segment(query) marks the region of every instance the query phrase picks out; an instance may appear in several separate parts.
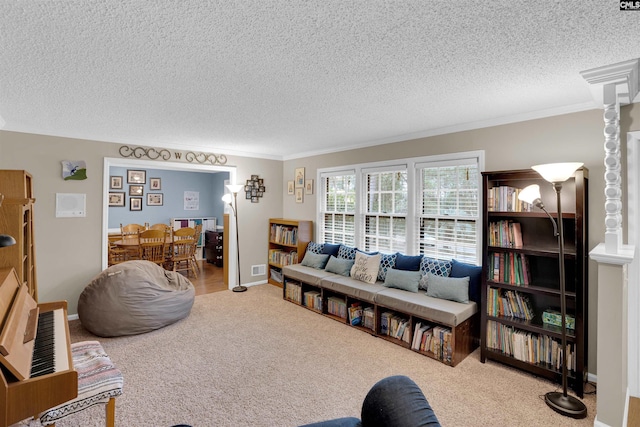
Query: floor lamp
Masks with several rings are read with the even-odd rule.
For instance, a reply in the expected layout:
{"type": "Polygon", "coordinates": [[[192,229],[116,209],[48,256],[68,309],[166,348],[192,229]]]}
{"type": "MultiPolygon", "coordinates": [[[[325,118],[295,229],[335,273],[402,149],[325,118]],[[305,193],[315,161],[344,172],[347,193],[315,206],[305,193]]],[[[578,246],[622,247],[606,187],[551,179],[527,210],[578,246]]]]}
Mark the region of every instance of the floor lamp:
{"type": "MultiPolygon", "coordinates": [[[[0,234],[0,247],[4,247],[11,246],[17,243],[16,242],[16,241],[12,236],[4,234],[0,234]]],[[[4,195],[0,193],[0,206],[1,206],[4,199],[4,195]]]]}
{"type": "Polygon", "coordinates": [[[558,239],[559,253],[559,278],[561,305],[562,366],[562,392],[549,392],[545,394],[545,401],[549,407],[562,415],[574,418],[585,418],[587,414],[587,409],[583,402],[576,398],[567,394],[567,377],[568,373],[567,360],[566,311],[565,281],[564,258],[564,236],[561,205],[561,195],[562,183],[569,179],[584,163],[556,163],[531,166],[544,179],[552,184],[556,194],[557,206],[557,223],[545,209],[540,197],[540,187],[536,184],[527,187],[519,194],[519,199],[532,204],[541,209],[549,216],[554,226],[554,232],[558,239]]]}
{"type": "Polygon", "coordinates": [[[238,292],[243,292],[247,290],[247,287],[241,285],[240,272],[240,262],[239,239],[238,214],[237,207],[237,195],[239,191],[243,188],[243,185],[235,184],[227,184],[226,187],[233,195],[233,200],[230,194],[225,194],[221,199],[230,206],[234,214],[235,219],[236,239],[237,265],[237,277],[238,281],[236,286],[231,291],[238,292]]]}

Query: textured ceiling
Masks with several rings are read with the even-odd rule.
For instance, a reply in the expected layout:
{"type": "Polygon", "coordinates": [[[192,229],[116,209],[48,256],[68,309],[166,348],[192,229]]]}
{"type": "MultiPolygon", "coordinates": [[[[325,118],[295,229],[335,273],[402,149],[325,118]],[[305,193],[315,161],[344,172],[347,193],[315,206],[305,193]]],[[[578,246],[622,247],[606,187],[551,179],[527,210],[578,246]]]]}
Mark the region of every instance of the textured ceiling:
{"type": "Polygon", "coordinates": [[[0,5],[0,126],[6,130],[159,147],[187,148],[219,153],[241,154],[280,159],[358,147],[596,107],[587,82],[579,75],[581,71],[640,57],[640,11],[619,11],[619,1],[453,1],[315,0],[195,1],[173,0],[1,0],[0,5]]]}

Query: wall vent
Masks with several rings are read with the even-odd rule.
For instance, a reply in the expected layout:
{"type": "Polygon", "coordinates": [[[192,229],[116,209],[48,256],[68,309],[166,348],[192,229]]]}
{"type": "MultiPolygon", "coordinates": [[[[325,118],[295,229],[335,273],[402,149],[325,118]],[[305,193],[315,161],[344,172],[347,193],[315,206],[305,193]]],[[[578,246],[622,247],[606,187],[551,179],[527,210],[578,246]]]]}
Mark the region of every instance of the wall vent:
{"type": "Polygon", "coordinates": [[[253,265],[251,268],[251,272],[252,276],[256,276],[265,275],[266,273],[266,265],[264,264],[260,265],[253,265]]]}

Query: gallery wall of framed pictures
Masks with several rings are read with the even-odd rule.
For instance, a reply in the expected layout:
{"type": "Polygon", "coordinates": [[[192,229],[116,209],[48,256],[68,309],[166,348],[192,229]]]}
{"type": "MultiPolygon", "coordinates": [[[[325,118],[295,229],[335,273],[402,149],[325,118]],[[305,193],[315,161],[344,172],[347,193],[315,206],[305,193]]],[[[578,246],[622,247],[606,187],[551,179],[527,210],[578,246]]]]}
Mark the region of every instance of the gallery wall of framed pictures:
{"type": "Polygon", "coordinates": [[[259,199],[263,197],[266,190],[266,188],[264,184],[264,180],[257,175],[251,175],[251,179],[246,180],[244,189],[245,193],[245,198],[253,203],[258,203],[259,199]]]}
{"type": "MultiPolygon", "coordinates": [[[[143,202],[145,199],[145,187],[147,183],[147,170],[134,170],[128,169],[126,172],[126,180],[128,187],[127,191],[129,198],[129,207],[131,211],[139,211],[143,210],[143,202]]],[[[120,190],[124,189],[124,180],[125,176],[115,175],[110,175],[109,207],[124,207],[126,204],[126,199],[125,192],[111,190],[120,190]]],[[[163,193],[155,193],[162,189],[161,177],[149,177],[148,193],[146,195],[146,206],[163,206],[163,193]]]]}
{"type": "Polygon", "coordinates": [[[294,170],[294,181],[287,181],[287,195],[295,195],[295,203],[304,203],[304,195],[313,195],[314,191],[314,179],[305,179],[305,167],[300,167],[294,170]]]}
{"type": "Polygon", "coordinates": [[[122,166],[110,167],[107,179],[108,193],[107,199],[108,209],[108,228],[117,229],[120,223],[168,223],[172,217],[216,217],[222,225],[224,210],[224,204],[221,199],[225,189],[224,184],[229,178],[229,172],[199,172],[172,170],[134,168],[122,166]],[[189,210],[185,210],[185,192],[198,195],[198,204],[189,210]]]}

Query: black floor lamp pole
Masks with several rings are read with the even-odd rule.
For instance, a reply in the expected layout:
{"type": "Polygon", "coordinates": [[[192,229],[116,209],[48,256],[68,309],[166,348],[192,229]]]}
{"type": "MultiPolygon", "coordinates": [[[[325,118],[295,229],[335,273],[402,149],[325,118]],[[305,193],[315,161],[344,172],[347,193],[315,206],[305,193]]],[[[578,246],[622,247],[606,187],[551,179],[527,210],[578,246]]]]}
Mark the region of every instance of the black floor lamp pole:
{"type": "MultiPolygon", "coordinates": [[[[585,418],[587,414],[587,409],[583,402],[567,393],[567,378],[568,374],[567,355],[566,310],[565,268],[564,245],[564,236],[561,200],[562,183],[571,177],[577,169],[581,167],[583,163],[558,163],[554,164],[538,165],[531,167],[547,181],[552,184],[556,194],[557,212],[557,222],[545,208],[540,195],[540,189],[538,184],[529,185],[520,192],[518,198],[537,207],[542,210],[549,216],[554,228],[554,233],[558,240],[559,272],[559,284],[561,313],[562,379],[562,392],[549,392],[545,394],[545,401],[548,406],[562,415],[574,418],[585,418]]],[[[576,381],[582,381],[582,378],[576,378],[576,381]]]]}
{"type": "Polygon", "coordinates": [[[552,184],[556,193],[558,218],[557,222],[558,232],[559,258],[559,278],[561,315],[562,363],[562,393],[554,391],[545,394],[545,402],[555,411],[563,415],[575,418],[584,418],[586,415],[586,406],[578,399],[568,395],[567,390],[567,378],[568,374],[567,359],[566,313],[566,300],[565,279],[564,256],[564,236],[561,203],[561,194],[562,184],[557,182],[552,184]]]}
{"type": "Polygon", "coordinates": [[[234,205],[232,206],[235,218],[236,243],[237,261],[237,277],[238,281],[237,286],[231,289],[234,292],[243,292],[247,290],[247,287],[241,285],[240,266],[240,262],[239,239],[238,215],[237,204],[237,192],[233,192],[234,201],[234,205]]]}

